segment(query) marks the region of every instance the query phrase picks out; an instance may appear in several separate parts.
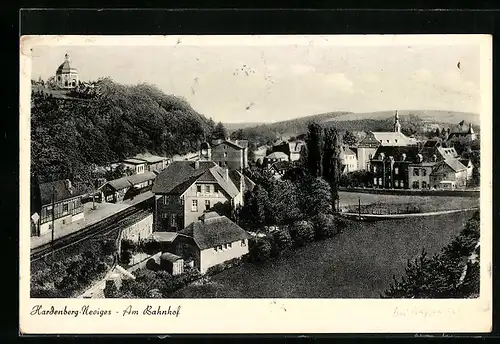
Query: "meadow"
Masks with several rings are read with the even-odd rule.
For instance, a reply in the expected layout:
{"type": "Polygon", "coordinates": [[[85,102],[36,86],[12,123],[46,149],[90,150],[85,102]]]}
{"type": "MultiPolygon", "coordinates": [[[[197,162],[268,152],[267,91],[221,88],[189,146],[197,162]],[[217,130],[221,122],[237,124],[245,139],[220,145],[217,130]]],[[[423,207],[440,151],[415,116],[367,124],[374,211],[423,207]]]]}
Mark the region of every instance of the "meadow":
{"type": "Polygon", "coordinates": [[[399,278],[404,272],[408,259],[415,259],[424,249],[430,254],[437,253],[458,235],[465,223],[472,216],[472,211],[421,218],[409,218],[398,220],[388,220],[370,223],[350,221],[342,234],[327,240],[314,242],[275,259],[271,259],[261,266],[248,263],[222,272],[214,276],[206,283],[194,283],[174,293],[171,297],[178,298],[378,298],[389,287],[394,275],[399,278]]]}

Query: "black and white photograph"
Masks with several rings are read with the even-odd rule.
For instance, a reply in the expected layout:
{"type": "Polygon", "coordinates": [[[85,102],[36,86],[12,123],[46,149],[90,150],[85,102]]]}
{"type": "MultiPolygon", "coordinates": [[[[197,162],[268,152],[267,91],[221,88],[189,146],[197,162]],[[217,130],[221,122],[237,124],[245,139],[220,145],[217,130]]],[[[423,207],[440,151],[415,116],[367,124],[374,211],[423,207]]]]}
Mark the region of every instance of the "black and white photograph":
{"type": "MultiPolygon", "coordinates": [[[[480,209],[491,202],[491,42],[484,36],[435,36],[422,37],[400,36],[263,36],[219,37],[215,36],[135,37],[130,40],[80,36],[30,37],[22,53],[29,68],[23,75],[27,102],[21,108],[21,130],[27,129],[21,159],[25,159],[24,218],[20,230],[26,270],[22,268],[31,314],[58,314],[46,300],[80,299],[90,309],[106,309],[104,299],[149,301],[137,308],[140,314],[182,316],[181,302],[210,299],[228,303],[241,299],[277,301],[286,317],[288,299],[321,302],[340,299],[370,299],[385,302],[416,299],[485,301],[475,308],[488,307],[491,299],[491,209],[480,209]],[[170,307],[154,303],[168,299],[170,307]]],[[[120,317],[135,313],[132,307],[119,310],[120,317]]],[[[458,318],[469,311],[455,311],[458,318]]],[[[390,314],[397,316],[398,309],[391,308],[390,314]]],[[[439,316],[451,317],[439,309],[439,316]]]]}

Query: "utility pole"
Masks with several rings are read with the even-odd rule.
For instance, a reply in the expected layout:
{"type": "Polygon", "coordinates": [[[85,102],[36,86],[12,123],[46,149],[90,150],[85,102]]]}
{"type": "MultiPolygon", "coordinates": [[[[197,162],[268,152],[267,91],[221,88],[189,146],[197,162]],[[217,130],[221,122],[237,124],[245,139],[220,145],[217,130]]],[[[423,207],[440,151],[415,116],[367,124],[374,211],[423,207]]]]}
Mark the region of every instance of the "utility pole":
{"type": "Polygon", "coordinates": [[[361,219],[361,205],[360,196],[358,199],[358,209],[359,219],[361,219]]]}
{"type": "Polygon", "coordinates": [[[52,185],[52,225],[51,238],[52,256],[54,259],[54,242],[55,224],[55,187],[56,186],[52,185]]]}

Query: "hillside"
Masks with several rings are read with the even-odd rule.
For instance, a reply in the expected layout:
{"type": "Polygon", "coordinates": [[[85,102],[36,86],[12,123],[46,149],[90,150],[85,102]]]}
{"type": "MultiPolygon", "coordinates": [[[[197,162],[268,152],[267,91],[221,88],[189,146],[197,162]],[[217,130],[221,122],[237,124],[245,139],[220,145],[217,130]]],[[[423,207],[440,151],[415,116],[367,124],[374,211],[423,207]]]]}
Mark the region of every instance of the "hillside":
{"type": "Polygon", "coordinates": [[[32,172],[44,181],[65,178],[73,179],[74,183],[91,181],[90,172],[92,164],[103,165],[144,152],[168,156],[190,152],[198,149],[199,141],[213,131],[214,123],[192,109],[190,105],[184,100],[164,93],[154,86],[144,84],[129,86],[118,84],[109,79],[103,79],[93,83],[94,87],[70,92],[65,96],[35,88],[32,93],[31,110],[31,146],[32,172]],[[68,98],[87,100],[85,101],[68,101],[68,98]]]}
{"type": "Polygon", "coordinates": [[[259,125],[257,128],[261,127],[265,127],[267,129],[280,135],[295,135],[306,132],[309,123],[314,121],[319,122],[324,122],[333,118],[344,115],[349,114],[348,112],[331,112],[327,113],[319,114],[297,118],[284,121],[276,122],[268,124],[259,125]]]}
{"type": "MultiPolygon", "coordinates": [[[[399,116],[404,117],[413,114],[417,116],[425,122],[434,123],[443,123],[456,124],[464,120],[466,123],[471,122],[475,125],[480,125],[480,117],[478,113],[458,112],[454,111],[432,110],[398,110],[399,116]]],[[[362,119],[371,119],[375,120],[380,119],[385,119],[394,116],[394,110],[384,111],[361,113],[351,113],[329,119],[326,121],[354,121],[362,119]]]]}
{"type": "Polygon", "coordinates": [[[233,132],[239,129],[243,129],[260,125],[264,125],[267,123],[251,122],[244,122],[240,123],[223,123],[224,127],[226,128],[229,133],[233,132]]]}

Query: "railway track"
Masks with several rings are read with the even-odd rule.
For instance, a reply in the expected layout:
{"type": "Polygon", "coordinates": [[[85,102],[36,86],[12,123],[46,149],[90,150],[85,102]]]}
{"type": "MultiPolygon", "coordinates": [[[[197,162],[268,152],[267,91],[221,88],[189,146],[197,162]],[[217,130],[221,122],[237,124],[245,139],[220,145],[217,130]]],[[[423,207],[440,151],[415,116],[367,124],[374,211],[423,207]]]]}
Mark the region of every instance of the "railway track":
{"type": "Polygon", "coordinates": [[[37,261],[49,255],[63,250],[76,244],[80,243],[85,240],[101,235],[105,235],[115,231],[119,231],[142,219],[151,213],[150,199],[130,207],[103,220],[85,227],[80,230],[58,239],[52,243],[48,243],[31,250],[31,262],[37,261]]]}

